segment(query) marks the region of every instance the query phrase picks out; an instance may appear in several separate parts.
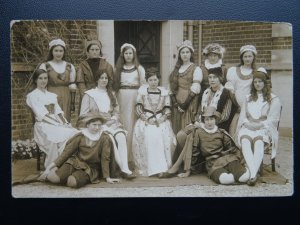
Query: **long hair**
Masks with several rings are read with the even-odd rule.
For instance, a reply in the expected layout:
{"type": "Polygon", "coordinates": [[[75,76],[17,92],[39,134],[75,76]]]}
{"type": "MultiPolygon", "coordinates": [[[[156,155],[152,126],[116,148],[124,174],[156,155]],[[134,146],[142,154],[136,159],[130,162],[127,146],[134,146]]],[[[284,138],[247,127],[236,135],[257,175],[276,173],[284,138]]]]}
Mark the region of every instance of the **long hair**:
{"type": "MultiPolygon", "coordinates": [[[[266,100],[269,104],[271,101],[271,89],[269,84],[267,80],[263,79],[261,80],[264,82],[264,86],[262,90],[263,98],[265,102],[266,100]]],[[[250,101],[256,101],[258,98],[257,92],[254,86],[254,78],[251,85],[251,90],[250,92],[251,96],[250,97],[250,101]]]]}
{"type": "MultiPolygon", "coordinates": [[[[182,49],[178,52],[177,61],[174,68],[169,77],[170,88],[173,94],[177,94],[178,86],[178,76],[180,67],[183,65],[183,62],[180,56],[181,51],[182,49]]],[[[192,50],[190,48],[191,56],[190,61],[194,63],[194,59],[192,50]]]]}
{"type": "Polygon", "coordinates": [[[105,72],[107,74],[108,82],[107,87],[106,85],[107,91],[107,93],[110,99],[111,103],[113,107],[117,106],[117,101],[115,95],[113,93],[112,83],[113,83],[111,78],[108,74],[107,70],[106,69],[102,70],[97,70],[96,74],[95,75],[96,81],[98,84],[98,81],[105,72]]]}
{"type": "MultiPolygon", "coordinates": [[[[251,65],[252,70],[255,71],[256,69],[256,55],[252,52],[251,52],[253,55],[254,56],[253,61],[251,65]]],[[[247,51],[243,52],[240,56],[240,64],[237,66],[239,67],[243,65],[244,65],[243,56],[247,51]]]]}
{"type": "Polygon", "coordinates": [[[128,49],[132,49],[133,53],[133,63],[135,66],[137,70],[139,76],[140,76],[138,68],[140,64],[138,60],[137,54],[131,47],[127,46],[128,47],[124,47],[123,51],[120,54],[117,60],[116,65],[116,69],[114,74],[114,78],[113,89],[117,92],[120,88],[121,73],[124,65],[125,63],[124,54],[128,49]]]}
{"type": "Polygon", "coordinates": [[[64,49],[64,53],[62,59],[63,60],[65,60],[66,56],[65,58],[66,54],[66,50],[64,46],[59,45],[55,45],[51,47],[48,54],[47,59],[47,61],[51,61],[53,58],[53,49],[58,46],[60,46],[64,49]]]}

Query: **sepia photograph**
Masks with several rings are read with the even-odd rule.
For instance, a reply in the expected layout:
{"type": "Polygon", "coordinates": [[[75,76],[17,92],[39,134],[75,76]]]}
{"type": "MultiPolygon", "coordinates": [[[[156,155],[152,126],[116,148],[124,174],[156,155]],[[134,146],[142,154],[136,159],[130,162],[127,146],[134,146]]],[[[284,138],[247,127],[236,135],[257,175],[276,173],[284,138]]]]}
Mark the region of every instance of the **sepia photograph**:
{"type": "Polygon", "coordinates": [[[290,196],[294,195],[293,113],[293,48],[292,23],[222,20],[11,20],[10,27],[11,76],[11,192],[13,198],[92,198],[179,197],[257,197],[290,196]]]}

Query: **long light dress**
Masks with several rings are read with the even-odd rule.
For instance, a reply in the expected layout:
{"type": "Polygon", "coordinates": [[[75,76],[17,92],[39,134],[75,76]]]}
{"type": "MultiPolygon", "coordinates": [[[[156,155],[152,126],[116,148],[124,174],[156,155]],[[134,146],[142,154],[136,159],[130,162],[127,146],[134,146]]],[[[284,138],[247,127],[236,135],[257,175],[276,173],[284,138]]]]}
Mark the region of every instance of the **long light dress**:
{"type": "Polygon", "coordinates": [[[120,82],[121,82],[119,91],[117,96],[120,107],[120,120],[124,127],[124,129],[128,132],[127,136],[128,158],[130,168],[134,168],[133,158],[132,153],[132,140],[133,128],[137,118],[135,111],[136,99],[137,99],[138,91],[139,87],[146,84],[145,75],[145,71],[141,64],[138,68],[134,67],[127,69],[123,68],[121,75],[120,82]]]}
{"type": "Polygon", "coordinates": [[[74,83],[76,79],[76,73],[75,68],[72,64],[65,61],[63,61],[60,63],[55,63],[51,61],[47,61],[49,62],[43,63],[41,64],[39,68],[44,70],[47,71],[48,75],[48,91],[55,93],[57,96],[58,103],[63,111],[64,115],[68,122],[70,122],[71,116],[71,96],[70,89],[76,89],[76,84],[74,83]]]}
{"type": "Polygon", "coordinates": [[[46,167],[52,162],[61,154],[64,149],[66,142],[73,136],[79,132],[77,129],[70,127],[66,127],[62,126],[63,123],[57,114],[64,114],[57,102],[57,95],[53,93],[47,91],[44,92],[38,89],[36,89],[27,95],[26,103],[32,110],[35,115],[34,134],[34,139],[41,150],[46,153],[45,166],[46,167]]]}
{"type": "Polygon", "coordinates": [[[240,112],[240,110],[246,98],[245,97],[249,94],[250,94],[251,85],[253,78],[253,70],[248,68],[240,67],[232,67],[228,69],[227,76],[227,83],[225,84],[225,88],[229,88],[234,90],[235,98],[239,108],[233,118],[229,129],[229,132],[231,136],[235,135],[240,112]]]}
{"type": "MultiPolygon", "coordinates": [[[[171,123],[168,119],[160,124],[154,125],[149,124],[140,118],[137,121],[134,128],[133,137],[133,151],[134,161],[141,176],[149,176],[167,171],[171,167],[172,161],[172,157],[176,144],[176,138],[171,127],[171,123]]],[[[170,116],[170,98],[167,90],[162,87],[159,87],[160,92],[149,92],[146,85],[140,88],[138,93],[136,110],[138,115],[144,114],[147,119],[154,117],[158,119],[164,115],[170,116]]]]}
{"type": "Polygon", "coordinates": [[[255,140],[259,139],[268,144],[272,143],[272,151],[271,158],[275,158],[277,152],[278,146],[278,132],[277,127],[280,119],[281,109],[281,104],[279,98],[275,95],[271,93],[271,102],[264,101],[262,94],[258,94],[258,98],[255,102],[250,100],[250,95],[247,95],[245,99],[246,99],[242,107],[237,129],[237,143],[241,146],[241,139],[246,137],[254,144],[255,140]],[[256,130],[252,130],[243,125],[247,122],[259,122],[264,126],[260,129],[256,130]]]}

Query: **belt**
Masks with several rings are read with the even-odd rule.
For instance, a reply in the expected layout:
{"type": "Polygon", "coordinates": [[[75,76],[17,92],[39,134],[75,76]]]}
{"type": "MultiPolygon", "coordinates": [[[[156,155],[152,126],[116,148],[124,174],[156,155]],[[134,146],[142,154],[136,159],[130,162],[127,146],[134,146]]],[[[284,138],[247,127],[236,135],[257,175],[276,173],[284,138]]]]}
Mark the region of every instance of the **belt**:
{"type": "Polygon", "coordinates": [[[123,85],[125,86],[121,86],[120,89],[139,89],[139,86],[129,86],[123,85]]]}

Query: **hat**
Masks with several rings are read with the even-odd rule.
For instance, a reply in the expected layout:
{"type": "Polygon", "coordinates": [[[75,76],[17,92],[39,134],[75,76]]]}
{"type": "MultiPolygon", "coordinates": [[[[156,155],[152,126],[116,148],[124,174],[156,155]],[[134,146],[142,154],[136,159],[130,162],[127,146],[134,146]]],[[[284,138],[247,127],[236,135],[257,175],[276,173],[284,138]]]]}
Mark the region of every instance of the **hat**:
{"type": "Polygon", "coordinates": [[[257,51],[255,47],[256,46],[250,45],[245,45],[241,47],[240,50],[240,54],[241,56],[244,52],[249,51],[253,52],[255,56],[256,54],[257,56],[257,51]]]}
{"type": "Polygon", "coordinates": [[[107,122],[106,121],[106,119],[104,119],[104,117],[98,114],[92,113],[88,113],[84,115],[79,119],[81,124],[85,126],[92,120],[97,119],[98,119],[103,123],[107,122]]]}
{"type": "Polygon", "coordinates": [[[218,112],[217,112],[215,107],[211,106],[207,106],[204,110],[203,114],[202,112],[202,117],[206,117],[215,116],[218,118],[220,118],[221,114],[218,112]]]}
{"type": "Polygon", "coordinates": [[[194,52],[194,47],[193,49],[192,42],[190,40],[186,40],[182,42],[180,46],[177,46],[178,52],[183,48],[187,47],[188,48],[193,52],[194,52]]]}
{"type": "Polygon", "coordinates": [[[131,44],[127,43],[125,43],[121,46],[120,51],[122,52],[125,47],[129,47],[132,48],[134,52],[136,52],[136,48],[131,44]]]}
{"type": "Polygon", "coordinates": [[[64,47],[65,49],[66,45],[65,42],[63,40],[59,39],[55,39],[49,42],[49,49],[50,49],[54,46],[55,46],[59,45],[64,47]]]}
{"type": "Polygon", "coordinates": [[[261,67],[257,69],[253,74],[253,80],[256,78],[258,78],[265,81],[268,79],[267,72],[265,69],[266,68],[261,67]]]}
{"type": "Polygon", "coordinates": [[[87,46],[93,45],[97,45],[101,50],[102,46],[102,45],[100,41],[95,39],[96,40],[91,40],[87,41],[86,46],[87,49],[89,47],[87,46]]]}
{"type": "Polygon", "coordinates": [[[221,77],[222,79],[223,73],[222,68],[220,67],[216,67],[214,68],[208,69],[208,75],[211,74],[213,74],[219,77],[220,78],[221,77]]]}
{"type": "Polygon", "coordinates": [[[223,57],[224,52],[225,54],[225,48],[220,45],[221,44],[215,43],[210,43],[212,44],[208,44],[203,50],[203,55],[207,56],[209,53],[213,53],[218,54],[222,59],[223,57]]]}

